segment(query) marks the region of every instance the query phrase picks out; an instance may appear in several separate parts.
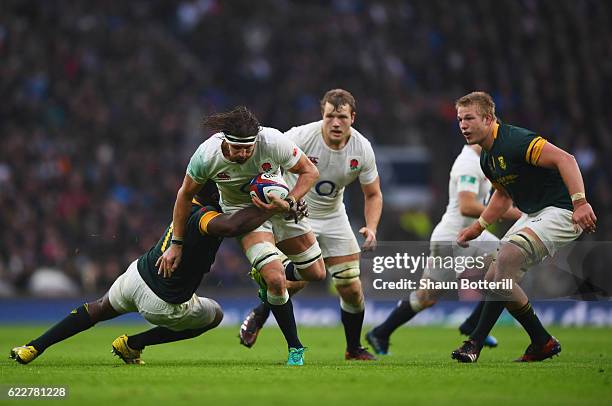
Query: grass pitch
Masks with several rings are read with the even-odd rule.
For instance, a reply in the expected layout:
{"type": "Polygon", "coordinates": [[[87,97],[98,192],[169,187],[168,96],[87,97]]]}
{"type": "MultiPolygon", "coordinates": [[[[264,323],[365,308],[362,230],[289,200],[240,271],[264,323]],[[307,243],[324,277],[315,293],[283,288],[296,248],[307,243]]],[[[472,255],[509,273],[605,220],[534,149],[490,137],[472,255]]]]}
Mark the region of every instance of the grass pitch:
{"type": "MultiPolygon", "coordinates": [[[[279,330],[271,326],[263,330],[255,347],[250,350],[238,345],[237,327],[213,330],[193,340],[149,347],[142,353],[147,366],[126,365],[110,354],[110,342],[120,334],[142,332],[146,325],[102,324],[49,349],[31,364],[24,366],[6,358],[0,361],[0,386],[6,391],[7,386],[68,386],[69,398],[50,402],[65,404],[143,405],[152,401],[176,404],[237,405],[292,405],[433,404],[568,404],[612,404],[612,329],[582,329],[552,328],[551,332],[562,342],[563,350],[560,356],[540,363],[518,364],[510,361],[522,354],[528,342],[527,336],[519,328],[501,327],[494,330],[501,346],[492,350],[484,349],[478,364],[460,364],[450,359],[450,353],[463,340],[454,328],[400,328],[392,338],[392,354],[372,363],[343,361],[344,338],[342,328],[301,328],[301,337],[308,348],[305,367],[285,367],[286,348],[279,330]]],[[[49,326],[0,326],[0,346],[7,355],[11,347],[23,344],[49,326]]],[[[2,397],[1,404],[21,402],[2,397]]]]}

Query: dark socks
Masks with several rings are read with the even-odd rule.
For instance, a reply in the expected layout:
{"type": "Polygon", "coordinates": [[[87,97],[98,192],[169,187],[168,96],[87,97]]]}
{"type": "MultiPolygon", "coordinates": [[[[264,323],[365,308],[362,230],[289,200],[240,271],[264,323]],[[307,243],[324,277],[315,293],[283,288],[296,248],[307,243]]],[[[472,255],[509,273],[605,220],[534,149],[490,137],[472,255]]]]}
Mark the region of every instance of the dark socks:
{"type": "Polygon", "coordinates": [[[166,343],[193,338],[208,330],[207,328],[195,329],[190,329],[178,331],[174,331],[164,327],[156,327],[142,333],[127,337],[129,338],[127,343],[129,347],[135,350],[141,350],[146,346],[166,343]]]}
{"type": "Polygon", "coordinates": [[[498,296],[489,293],[486,297],[481,314],[480,318],[473,332],[471,333],[470,338],[475,341],[481,346],[485,339],[489,334],[505,307],[506,302],[499,300],[498,296]]]}
{"type": "Polygon", "coordinates": [[[253,309],[253,311],[259,320],[261,320],[261,325],[263,325],[269,316],[270,314],[270,305],[267,303],[263,303],[263,302],[253,309]]]}
{"type": "Polygon", "coordinates": [[[485,301],[481,300],[473,310],[469,317],[460,325],[459,329],[462,334],[467,335],[471,334],[475,328],[480,318],[484,305],[485,301]]]}
{"type": "Polygon", "coordinates": [[[341,318],[344,328],[347,345],[347,351],[353,350],[357,349],[361,347],[360,336],[362,328],[364,317],[365,312],[353,313],[346,312],[345,310],[341,309],[341,318]]]}
{"type": "Polygon", "coordinates": [[[394,309],[384,322],[373,330],[374,335],[380,337],[387,338],[399,327],[413,318],[417,313],[412,308],[409,301],[401,301],[398,306],[394,309]]]}
{"type": "Polygon", "coordinates": [[[293,281],[298,281],[302,279],[296,276],[296,269],[293,263],[292,262],[288,262],[285,266],[285,272],[286,280],[293,281]]]}
{"type": "Polygon", "coordinates": [[[66,339],[78,333],[88,329],[96,323],[92,321],[85,304],[73,310],[69,315],[49,329],[42,335],[34,340],[30,341],[27,345],[32,345],[40,353],[50,346],[66,339]]]}
{"type": "Polygon", "coordinates": [[[294,316],[292,302],[290,298],[285,304],[279,305],[275,305],[269,304],[270,309],[274,316],[286,340],[289,347],[294,348],[302,348],[303,346],[298,338],[296,322],[294,316]]]}
{"type": "Polygon", "coordinates": [[[511,315],[520,323],[530,336],[532,342],[536,345],[544,345],[551,336],[542,325],[539,319],[533,309],[530,302],[527,302],[524,306],[517,310],[510,311],[511,315]]]}

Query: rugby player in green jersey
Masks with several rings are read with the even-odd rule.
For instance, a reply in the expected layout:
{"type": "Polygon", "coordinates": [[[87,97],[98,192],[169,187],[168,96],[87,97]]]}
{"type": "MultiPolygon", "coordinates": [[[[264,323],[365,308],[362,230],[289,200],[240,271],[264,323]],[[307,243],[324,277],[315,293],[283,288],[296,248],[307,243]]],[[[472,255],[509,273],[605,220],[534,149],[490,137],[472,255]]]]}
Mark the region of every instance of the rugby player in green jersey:
{"type": "Polygon", "coordinates": [[[230,214],[222,214],[218,204],[219,194],[213,181],[208,181],[193,200],[182,241],[173,241],[173,229],[172,224],[165,230],[157,244],[131,264],[124,274],[118,277],[109,290],[102,298],[74,309],[70,314],[39,337],[22,346],[13,348],[9,356],[22,364],[30,363],[52,345],[90,328],[98,322],[111,319],[126,313],[139,312],[145,319],[156,327],[135,335],[122,335],[113,341],[111,350],[127,364],[143,364],[141,353],[146,346],[193,338],[219,325],[223,317],[222,309],[214,300],[194,295],[203,277],[209,271],[223,237],[233,237],[244,234],[258,227],[273,215],[287,212],[289,203],[270,195],[271,203],[257,202],[261,209],[256,207],[245,208],[230,214]],[[183,246],[182,261],[175,270],[163,271],[159,266],[159,259],[172,243],[183,246]]]}
{"type": "Polygon", "coordinates": [[[595,231],[596,217],[591,206],[587,201],[581,173],[574,157],[530,130],[500,123],[495,116],[495,105],[490,95],[483,92],[473,92],[457,100],[456,105],[459,127],[468,144],[481,146],[480,164],[483,171],[496,189],[479,219],[459,233],[457,243],[462,247],[468,246],[468,242],[476,238],[492,223],[498,220],[514,203],[524,214],[503,237],[496,262],[491,265],[486,276],[487,280],[497,282],[512,280],[512,289],[497,289],[488,291],[478,324],[468,340],[459,348],[452,352],[452,357],[460,362],[472,363],[478,360],[484,340],[505,308],[520,323],[530,336],[531,342],[524,354],[517,360],[522,362],[541,361],[557,354],[561,351],[560,343],[547,332],[536,315],[525,293],[518,284],[529,267],[540,262],[547,256],[553,256],[558,249],[579,237],[583,230],[590,233],[595,231]]]}

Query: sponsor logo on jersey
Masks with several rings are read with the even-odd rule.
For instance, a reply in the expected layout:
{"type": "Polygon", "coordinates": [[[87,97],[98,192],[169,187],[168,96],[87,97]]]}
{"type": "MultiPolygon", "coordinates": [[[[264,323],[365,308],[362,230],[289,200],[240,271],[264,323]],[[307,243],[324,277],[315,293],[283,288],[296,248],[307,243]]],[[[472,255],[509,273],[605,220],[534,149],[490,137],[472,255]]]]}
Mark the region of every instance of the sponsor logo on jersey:
{"type": "Polygon", "coordinates": [[[318,165],[319,157],[312,156],[308,156],[308,158],[314,165],[318,165]]]}
{"type": "Polygon", "coordinates": [[[261,166],[262,170],[265,172],[271,171],[272,167],[271,163],[267,162],[264,162],[261,166]]]}
{"type": "Polygon", "coordinates": [[[229,180],[231,179],[230,175],[225,172],[221,172],[216,175],[216,177],[217,179],[222,180],[229,180]]]}
{"type": "Polygon", "coordinates": [[[359,161],[356,159],[351,159],[349,163],[350,170],[353,171],[359,169],[359,161]]]}
{"type": "Polygon", "coordinates": [[[502,170],[505,170],[506,168],[507,167],[503,156],[500,156],[496,159],[498,159],[499,165],[502,170]]]}

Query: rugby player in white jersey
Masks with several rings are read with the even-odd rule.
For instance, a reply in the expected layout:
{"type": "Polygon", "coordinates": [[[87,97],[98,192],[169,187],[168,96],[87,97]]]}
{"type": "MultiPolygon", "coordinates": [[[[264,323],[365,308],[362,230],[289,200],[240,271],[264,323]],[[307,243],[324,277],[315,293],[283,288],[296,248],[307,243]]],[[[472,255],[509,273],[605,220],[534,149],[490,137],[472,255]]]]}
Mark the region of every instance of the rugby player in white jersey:
{"type": "MultiPolygon", "coordinates": [[[[495,251],[498,238],[486,230],[469,248],[457,247],[454,243],[460,231],[479,217],[485,207],[484,204],[491,190],[491,184],[482,171],[479,163],[481,148],[477,145],[465,145],[456,159],[450,172],[449,189],[449,202],[440,223],[435,227],[430,239],[430,256],[437,257],[456,256],[471,257],[482,256],[488,259],[482,268],[484,272],[491,260],[490,253],[495,251]]],[[[434,305],[439,297],[447,292],[443,289],[418,289],[410,294],[409,299],[401,301],[384,322],[366,334],[366,338],[377,354],[388,354],[389,340],[390,336],[398,327],[412,319],[419,312],[434,305]]],[[[454,270],[435,269],[430,263],[423,272],[422,279],[437,281],[455,280],[456,275],[454,270]]],[[[481,301],[468,318],[459,328],[462,334],[469,335],[476,326],[484,303],[481,301]]],[[[519,219],[521,212],[513,208],[508,211],[504,218],[512,220],[519,219]]],[[[489,335],[484,344],[491,347],[497,346],[497,340],[489,335]]]]}
{"type": "MultiPolygon", "coordinates": [[[[343,201],[344,187],[359,178],[365,201],[365,225],[359,231],[365,239],[363,250],[370,250],[376,246],[376,233],[382,210],[382,196],[374,153],[369,141],[352,127],[356,113],[356,105],[354,97],[347,90],[335,89],[327,92],[321,101],[322,120],[293,128],[285,133],[286,138],[296,143],[319,169],[320,179],[313,188],[308,191],[305,198],[308,205],[310,223],[320,245],[325,264],[340,297],[341,316],[347,344],[345,355],[346,360],[374,360],[374,356],[361,346],[360,339],[365,307],[363,293],[360,281],[359,259],[361,250],[351,228],[343,201]]],[[[258,334],[269,314],[269,307],[264,302],[248,315],[240,330],[241,344],[250,347],[254,344],[258,334]]],[[[285,177],[289,185],[295,185],[298,180],[294,173],[287,173],[285,177]]],[[[290,283],[292,292],[302,288],[304,283],[290,283]]],[[[286,272],[288,279],[292,273],[286,272]]]]}
{"type": "Polygon", "coordinates": [[[166,250],[160,260],[160,271],[172,272],[180,262],[185,225],[192,199],[206,181],[210,179],[216,183],[220,192],[220,203],[224,213],[231,213],[253,204],[249,195],[249,184],[252,178],[262,172],[277,173],[281,168],[287,172],[295,174],[297,179],[286,199],[288,213],[296,216],[295,221],[282,215],[276,215],[253,231],[240,237],[239,241],[248,259],[264,280],[267,286],[266,299],[287,341],[289,349],[288,365],[302,365],[304,348],[298,337],[292,306],[287,289],[284,270],[277,247],[295,264],[296,269],[292,269],[292,275],[299,275],[301,279],[311,281],[324,280],[325,270],[321,255],[321,250],[307,221],[297,222],[296,204],[314,184],[318,177],[318,169],[293,142],[277,130],[260,126],[256,117],[245,107],[238,107],[230,112],[217,114],[207,117],[204,122],[205,126],[217,132],[198,147],[190,161],[181,187],[178,192],[173,214],[173,230],[170,248],[166,250]]]}

